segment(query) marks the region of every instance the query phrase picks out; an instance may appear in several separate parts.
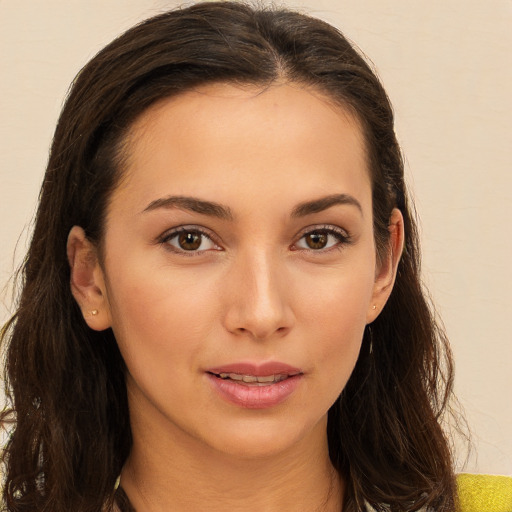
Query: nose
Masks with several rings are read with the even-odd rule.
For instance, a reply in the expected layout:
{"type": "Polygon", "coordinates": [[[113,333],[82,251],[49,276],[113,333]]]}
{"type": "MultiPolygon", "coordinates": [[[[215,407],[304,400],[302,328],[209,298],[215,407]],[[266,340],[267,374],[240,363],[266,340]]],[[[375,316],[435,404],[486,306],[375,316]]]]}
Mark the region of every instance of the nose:
{"type": "Polygon", "coordinates": [[[258,253],[254,253],[236,259],[229,272],[224,287],[226,305],[224,321],[225,327],[229,332],[239,335],[247,335],[258,340],[263,340],[276,336],[284,336],[292,327],[295,320],[290,299],[291,287],[283,264],[269,254],[262,252],[258,253]]]}

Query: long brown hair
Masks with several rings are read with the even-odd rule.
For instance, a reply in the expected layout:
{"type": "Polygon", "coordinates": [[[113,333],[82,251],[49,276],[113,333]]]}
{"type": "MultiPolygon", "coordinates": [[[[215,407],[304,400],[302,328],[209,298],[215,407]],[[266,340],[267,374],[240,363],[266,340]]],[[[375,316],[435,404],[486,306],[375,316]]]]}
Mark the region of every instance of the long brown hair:
{"type": "Polygon", "coordinates": [[[420,256],[416,229],[403,178],[403,162],[394,131],[393,112],[383,87],[366,62],[337,29],[317,19],[283,9],[255,9],[239,2],[207,2],[159,15],[136,26],[109,44],[84,67],[74,82],[58,122],[42,189],[31,245],[21,272],[19,308],[2,333],[6,354],[6,377],[9,405],[3,417],[14,417],[15,424],[3,455],[7,478],[3,494],[6,511],[96,512],[113,507],[115,481],[132,447],[125,384],[125,367],[111,329],[99,333],[88,328],[70,292],[66,239],[72,225],[82,225],[89,239],[101,247],[107,202],[122,173],[127,131],[136,118],[154,102],[205,83],[220,82],[265,85],[281,79],[314,87],[352,111],[363,125],[372,185],[374,228],[377,252],[382,255],[388,241],[388,221],[394,206],[402,211],[405,228],[405,246],[393,292],[381,315],[366,330],[356,368],[341,395],[328,413],[328,439],[332,463],[347,482],[345,512],[360,510],[365,500],[378,510],[416,510],[427,504],[439,512],[455,510],[455,487],[450,451],[440,424],[452,390],[452,362],[444,333],[439,329],[420,282],[420,256]]]}

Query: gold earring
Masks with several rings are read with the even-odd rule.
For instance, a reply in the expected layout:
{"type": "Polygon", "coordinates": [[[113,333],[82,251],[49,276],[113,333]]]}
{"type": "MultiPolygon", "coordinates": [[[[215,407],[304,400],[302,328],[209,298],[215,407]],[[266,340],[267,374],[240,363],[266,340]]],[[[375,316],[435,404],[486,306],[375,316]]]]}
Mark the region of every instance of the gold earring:
{"type": "Polygon", "coordinates": [[[98,310],[96,309],[92,309],[94,310],[90,310],[92,311],[90,312],[92,316],[96,316],[98,314],[98,310]]]}
{"type": "Polygon", "coordinates": [[[373,305],[372,308],[374,310],[376,310],[377,306],[376,308],[376,305],[373,305]]]}

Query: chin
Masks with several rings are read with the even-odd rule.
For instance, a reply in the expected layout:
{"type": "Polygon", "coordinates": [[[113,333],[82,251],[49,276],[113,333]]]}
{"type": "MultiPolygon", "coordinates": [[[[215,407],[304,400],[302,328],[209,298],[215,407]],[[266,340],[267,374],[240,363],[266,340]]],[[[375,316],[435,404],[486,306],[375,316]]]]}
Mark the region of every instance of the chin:
{"type": "Polygon", "coordinates": [[[217,431],[217,435],[211,436],[213,429],[209,433],[209,439],[202,439],[216,451],[231,457],[246,459],[261,459],[274,458],[296,449],[302,444],[310,447],[324,441],[327,422],[327,414],[316,422],[312,421],[301,424],[299,420],[293,420],[289,415],[280,421],[265,419],[266,420],[237,422],[228,430],[217,431]]]}

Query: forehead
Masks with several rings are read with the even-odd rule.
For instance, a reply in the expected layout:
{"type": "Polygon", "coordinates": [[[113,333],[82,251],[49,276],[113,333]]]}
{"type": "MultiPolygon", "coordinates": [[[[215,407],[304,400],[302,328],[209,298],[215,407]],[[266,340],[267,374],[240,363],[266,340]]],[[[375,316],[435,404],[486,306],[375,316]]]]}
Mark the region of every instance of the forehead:
{"type": "Polygon", "coordinates": [[[226,129],[240,127],[245,129],[239,134],[248,142],[251,135],[256,135],[260,131],[285,129],[292,136],[296,136],[302,126],[304,135],[308,129],[317,131],[319,139],[327,132],[335,133],[340,131],[341,126],[340,121],[351,131],[358,144],[364,146],[363,130],[358,119],[347,106],[341,105],[318,89],[308,86],[286,82],[263,87],[252,85],[221,83],[208,84],[159,100],[140,115],[130,128],[127,139],[132,149],[141,150],[153,138],[154,142],[158,142],[157,132],[165,136],[173,127],[175,131],[186,130],[191,134],[201,135],[201,130],[211,136],[212,129],[221,128],[217,134],[220,139],[226,134],[226,129]],[[292,133],[289,125],[297,122],[292,133]],[[257,121],[249,130],[248,124],[257,121]]]}
{"type": "Polygon", "coordinates": [[[364,138],[358,120],[346,109],[336,104],[316,89],[288,83],[272,85],[268,87],[242,86],[221,83],[204,86],[160,101],[142,114],[132,126],[127,141],[128,154],[125,161],[123,186],[136,189],[139,196],[149,199],[163,186],[168,193],[189,195],[193,186],[195,194],[221,192],[220,185],[231,190],[252,191],[277,196],[292,184],[299,195],[309,190],[311,195],[322,195],[342,179],[340,186],[355,189],[369,186],[364,138]]]}

